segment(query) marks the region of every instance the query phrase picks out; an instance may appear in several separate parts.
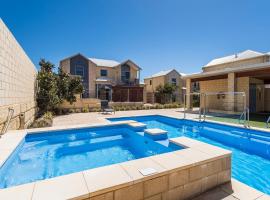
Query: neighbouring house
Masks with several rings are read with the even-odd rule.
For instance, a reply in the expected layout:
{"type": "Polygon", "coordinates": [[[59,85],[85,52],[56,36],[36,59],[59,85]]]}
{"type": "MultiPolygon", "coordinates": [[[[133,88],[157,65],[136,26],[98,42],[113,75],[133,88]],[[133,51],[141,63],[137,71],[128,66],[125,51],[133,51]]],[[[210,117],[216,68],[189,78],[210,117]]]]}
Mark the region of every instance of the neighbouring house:
{"type": "Polygon", "coordinates": [[[37,71],[34,65],[23,49],[20,45],[7,27],[0,18],[0,133],[4,125],[7,120],[9,113],[9,108],[14,109],[14,113],[10,122],[9,129],[13,129],[24,128],[30,124],[34,119],[36,109],[35,96],[35,83],[37,71]]]}
{"type": "Polygon", "coordinates": [[[84,90],[81,98],[94,98],[102,100],[106,100],[116,102],[143,102],[143,86],[141,86],[139,82],[140,78],[140,72],[141,68],[131,60],[127,60],[122,62],[118,62],[114,60],[109,60],[93,58],[89,58],[81,54],[76,54],[76,55],[66,58],[60,61],[60,67],[66,72],[72,75],[77,75],[82,77],[84,90]]]}
{"type": "Polygon", "coordinates": [[[163,86],[167,83],[169,83],[177,86],[173,99],[174,103],[175,102],[183,103],[183,96],[185,92],[185,82],[182,78],[183,74],[179,73],[178,71],[174,69],[169,69],[171,70],[161,71],[149,77],[144,79],[145,89],[145,99],[146,103],[155,103],[159,101],[155,97],[156,90],[159,85],[163,86]]]}
{"type": "MultiPolygon", "coordinates": [[[[250,50],[245,51],[228,56],[215,59],[210,62],[202,68],[202,72],[188,75],[185,76],[187,93],[188,94],[192,93],[192,84],[195,82],[199,83],[200,93],[217,94],[209,98],[205,103],[205,107],[210,107],[214,110],[235,111],[239,111],[243,110],[244,102],[246,102],[246,106],[250,108],[250,112],[270,112],[270,53],[263,53],[250,50]],[[244,92],[245,96],[243,101],[241,101],[236,92],[244,92]],[[220,95],[216,93],[226,93],[229,95],[220,95]]],[[[187,107],[191,108],[191,98],[187,96],[187,107]]],[[[202,106],[203,101],[201,103],[202,106]]]]}

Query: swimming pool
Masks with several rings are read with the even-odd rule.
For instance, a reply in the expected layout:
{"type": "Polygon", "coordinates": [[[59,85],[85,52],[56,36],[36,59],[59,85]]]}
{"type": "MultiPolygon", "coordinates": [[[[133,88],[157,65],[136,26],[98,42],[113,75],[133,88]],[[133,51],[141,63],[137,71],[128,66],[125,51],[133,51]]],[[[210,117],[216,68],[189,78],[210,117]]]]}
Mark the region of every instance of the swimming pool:
{"type": "Polygon", "coordinates": [[[230,126],[207,122],[197,122],[189,120],[184,120],[156,115],[151,116],[130,117],[118,118],[108,118],[108,120],[112,121],[133,120],[147,124],[147,128],[159,128],[168,131],[168,137],[171,138],[182,136],[188,137],[224,148],[232,151],[232,177],[240,181],[265,193],[270,194],[270,133],[252,130],[230,126]]]}
{"type": "Polygon", "coordinates": [[[126,125],[109,126],[92,128],[86,128],[38,133],[27,134],[24,139],[0,169],[0,188],[5,188],[13,186],[63,175],[84,170],[113,164],[164,153],[180,149],[182,147],[171,144],[163,145],[141,135],[136,133],[133,129],[126,125]]]}

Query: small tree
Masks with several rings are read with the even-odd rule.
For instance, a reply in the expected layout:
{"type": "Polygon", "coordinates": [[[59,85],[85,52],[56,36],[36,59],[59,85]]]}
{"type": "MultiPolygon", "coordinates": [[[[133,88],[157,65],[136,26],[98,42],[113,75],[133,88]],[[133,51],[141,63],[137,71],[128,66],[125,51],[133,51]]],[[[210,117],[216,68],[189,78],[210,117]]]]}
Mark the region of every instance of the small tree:
{"type": "Polygon", "coordinates": [[[162,85],[157,86],[156,90],[156,94],[155,95],[159,102],[160,103],[164,104],[170,102],[172,102],[172,97],[177,88],[175,85],[169,83],[165,83],[164,86],[162,85]]]}
{"type": "Polygon", "coordinates": [[[83,87],[81,78],[77,76],[72,77],[66,73],[60,68],[59,69],[57,81],[59,83],[57,84],[58,88],[58,95],[62,103],[63,100],[65,100],[69,102],[71,104],[75,102],[76,100],[76,94],[81,94],[83,91],[83,87]]]}
{"type": "Polygon", "coordinates": [[[40,67],[40,71],[38,72],[37,79],[38,84],[37,97],[37,105],[39,109],[40,114],[42,114],[47,111],[51,111],[55,109],[56,107],[60,102],[60,100],[58,94],[57,81],[57,77],[53,71],[54,67],[54,65],[48,61],[45,61],[43,58],[39,63],[40,67]]]}
{"type": "Polygon", "coordinates": [[[66,73],[59,67],[58,74],[53,73],[54,65],[48,61],[42,59],[39,63],[41,68],[38,73],[37,80],[38,84],[37,97],[37,103],[39,110],[40,114],[43,114],[48,111],[54,111],[59,105],[61,103],[65,100],[72,104],[72,103],[76,101],[76,94],[82,93],[83,89],[82,82],[80,77],[72,77],[66,73]]]}

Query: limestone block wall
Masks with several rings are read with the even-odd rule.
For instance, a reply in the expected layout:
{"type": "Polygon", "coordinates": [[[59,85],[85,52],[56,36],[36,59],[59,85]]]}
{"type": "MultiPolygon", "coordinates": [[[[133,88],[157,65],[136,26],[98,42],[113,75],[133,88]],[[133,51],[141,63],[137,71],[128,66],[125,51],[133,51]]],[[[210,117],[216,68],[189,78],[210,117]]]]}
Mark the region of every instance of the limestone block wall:
{"type": "MultiPolygon", "coordinates": [[[[232,102],[234,102],[234,106],[235,110],[234,111],[242,112],[244,108],[245,100],[246,102],[246,106],[250,105],[249,104],[249,77],[238,77],[240,78],[235,78],[235,83],[233,87],[235,92],[245,92],[246,96],[247,97],[244,97],[240,94],[236,94],[232,95],[228,94],[224,95],[208,95],[207,97],[206,104],[206,108],[208,108],[208,111],[212,111],[216,110],[223,111],[233,111],[233,109],[228,107],[231,103],[232,102]]],[[[218,80],[201,81],[200,84],[200,92],[203,93],[213,93],[224,92],[228,92],[228,79],[216,79],[218,80]]],[[[202,99],[201,104],[202,108],[204,105],[204,99],[202,99]]]]}
{"type": "Polygon", "coordinates": [[[170,171],[164,175],[157,175],[153,178],[147,177],[141,180],[137,180],[133,182],[133,183],[126,187],[116,186],[112,189],[106,189],[106,192],[98,192],[101,193],[95,196],[90,196],[90,199],[97,200],[105,199],[112,200],[159,200],[163,199],[166,200],[191,199],[219,185],[229,182],[231,178],[231,157],[224,157],[205,163],[192,167],[187,167],[183,169],[173,170],[170,171]]]}
{"type": "Polygon", "coordinates": [[[25,113],[25,120],[26,124],[31,122],[34,118],[35,110],[35,80],[37,71],[34,65],[10,31],[0,18],[0,131],[3,126],[7,118],[8,112],[8,108],[11,107],[15,110],[14,116],[12,120],[10,125],[10,129],[16,129],[20,127],[19,114],[21,113],[25,113]]]}
{"type": "MultiPolygon", "coordinates": [[[[228,83],[227,79],[216,79],[218,80],[201,81],[200,84],[200,92],[203,93],[210,93],[227,92],[228,90],[228,83]]],[[[225,110],[227,109],[226,96],[222,96],[212,95],[211,96],[207,96],[206,104],[206,108],[214,110],[225,110]]],[[[202,99],[201,103],[201,107],[205,105],[202,99]]]]}

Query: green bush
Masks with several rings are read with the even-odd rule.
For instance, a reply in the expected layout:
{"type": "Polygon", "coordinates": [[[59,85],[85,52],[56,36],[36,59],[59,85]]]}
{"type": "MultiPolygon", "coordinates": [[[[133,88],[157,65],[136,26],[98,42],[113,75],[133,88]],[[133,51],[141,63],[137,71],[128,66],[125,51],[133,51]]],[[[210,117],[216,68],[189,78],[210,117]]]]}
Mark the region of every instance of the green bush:
{"type": "Polygon", "coordinates": [[[44,115],[43,115],[39,118],[34,121],[31,125],[30,128],[38,128],[47,127],[51,127],[53,123],[53,116],[52,112],[45,112],[44,115]]]}
{"type": "Polygon", "coordinates": [[[69,113],[75,113],[77,111],[75,109],[71,108],[70,110],[69,108],[69,113]]]}
{"type": "Polygon", "coordinates": [[[89,112],[89,108],[87,107],[83,107],[81,111],[84,113],[85,113],[89,112]]]}

